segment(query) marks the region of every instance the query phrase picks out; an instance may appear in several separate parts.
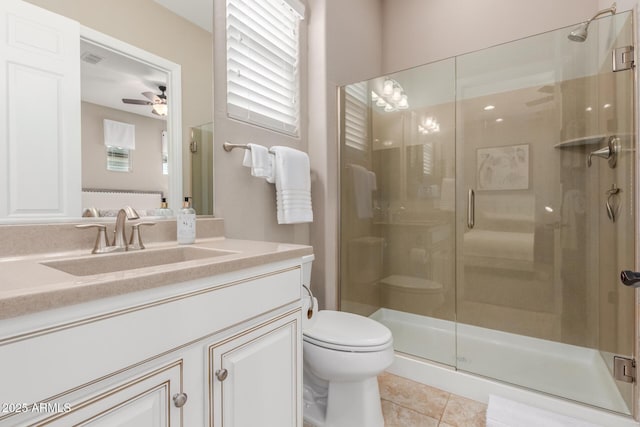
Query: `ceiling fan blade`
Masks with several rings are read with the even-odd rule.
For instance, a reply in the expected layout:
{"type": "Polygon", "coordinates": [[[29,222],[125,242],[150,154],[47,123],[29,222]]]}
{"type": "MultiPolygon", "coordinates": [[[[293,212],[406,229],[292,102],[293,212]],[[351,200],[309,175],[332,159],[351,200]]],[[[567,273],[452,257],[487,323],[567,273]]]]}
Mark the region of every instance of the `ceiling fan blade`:
{"type": "Polygon", "coordinates": [[[153,103],[149,101],[144,100],[130,99],[122,99],[122,102],[127,104],[146,105],[153,105],[153,103]]]}
{"type": "Polygon", "coordinates": [[[146,97],[151,101],[154,103],[156,103],[161,102],[161,98],[158,97],[155,93],[151,92],[143,92],[142,95],[146,97]]]}

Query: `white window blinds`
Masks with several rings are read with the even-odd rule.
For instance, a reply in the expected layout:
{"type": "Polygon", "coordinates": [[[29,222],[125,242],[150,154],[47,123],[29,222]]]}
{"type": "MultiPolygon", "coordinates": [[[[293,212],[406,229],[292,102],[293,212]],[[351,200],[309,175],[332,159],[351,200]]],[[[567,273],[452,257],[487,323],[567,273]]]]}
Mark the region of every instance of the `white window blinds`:
{"type": "Polygon", "coordinates": [[[300,109],[299,94],[299,40],[298,31],[300,19],[304,17],[304,7],[298,0],[227,0],[226,23],[227,47],[227,110],[230,117],[292,135],[299,136],[300,109]]]}
{"type": "Polygon", "coordinates": [[[367,151],[369,147],[368,122],[368,91],[366,81],[346,86],[345,93],[345,144],[352,148],[363,151],[367,151]]]}

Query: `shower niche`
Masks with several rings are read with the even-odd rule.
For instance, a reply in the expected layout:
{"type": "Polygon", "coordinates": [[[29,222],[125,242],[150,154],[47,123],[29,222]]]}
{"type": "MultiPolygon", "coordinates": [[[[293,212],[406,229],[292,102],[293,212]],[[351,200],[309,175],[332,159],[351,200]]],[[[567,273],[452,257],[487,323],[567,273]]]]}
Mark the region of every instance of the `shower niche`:
{"type": "Polygon", "coordinates": [[[632,414],[632,385],[613,379],[613,356],[634,357],[634,291],[619,284],[618,271],[635,265],[635,187],[634,71],[612,71],[612,58],[616,51],[633,45],[632,14],[627,12],[590,21],[588,37],[582,42],[568,39],[569,27],[345,86],[340,96],[341,196],[340,277],[341,309],[373,317],[392,329],[396,351],[491,379],[628,415],[632,414]],[[362,284],[353,272],[354,242],[364,239],[378,242],[375,275],[362,284]],[[615,167],[602,155],[612,137],[617,145],[615,167]]]}

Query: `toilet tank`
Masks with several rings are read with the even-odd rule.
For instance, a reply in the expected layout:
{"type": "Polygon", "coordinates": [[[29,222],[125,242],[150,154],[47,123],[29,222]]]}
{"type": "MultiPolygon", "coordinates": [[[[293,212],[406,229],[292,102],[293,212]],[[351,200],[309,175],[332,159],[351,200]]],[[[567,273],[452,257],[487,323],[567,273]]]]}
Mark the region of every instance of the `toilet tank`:
{"type": "Polygon", "coordinates": [[[302,284],[310,288],[311,273],[312,267],[312,263],[315,258],[314,255],[307,255],[302,257],[301,269],[302,279],[302,284]]]}
{"type": "Polygon", "coordinates": [[[385,242],[384,238],[372,236],[364,236],[356,238],[350,240],[348,244],[348,268],[349,280],[353,283],[359,284],[376,283],[383,275],[383,259],[385,242]]]}

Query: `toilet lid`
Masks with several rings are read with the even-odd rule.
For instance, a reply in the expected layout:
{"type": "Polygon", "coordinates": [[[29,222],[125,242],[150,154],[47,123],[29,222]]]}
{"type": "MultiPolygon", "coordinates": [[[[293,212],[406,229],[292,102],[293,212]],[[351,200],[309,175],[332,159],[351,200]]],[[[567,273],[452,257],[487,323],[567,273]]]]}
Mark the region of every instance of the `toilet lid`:
{"type": "Polygon", "coordinates": [[[395,287],[407,291],[411,290],[425,292],[423,293],[439,292],[443,290],[443,284],[430,280],[417,277],[413,277],[400,275],[391,275],[380,280],[380,283],[391,287],[395,287]]]}
{"type": "Polygon", "coordinates": [[[317,318],[312,327],[303,331],[304,339],[322,347],[359,351],[370,351],[386,347],[392,342],[392,333],[387,327],[376,321],[363,316],[345,312],[326,310],[321,310],[316,314],[317,318]]]}

